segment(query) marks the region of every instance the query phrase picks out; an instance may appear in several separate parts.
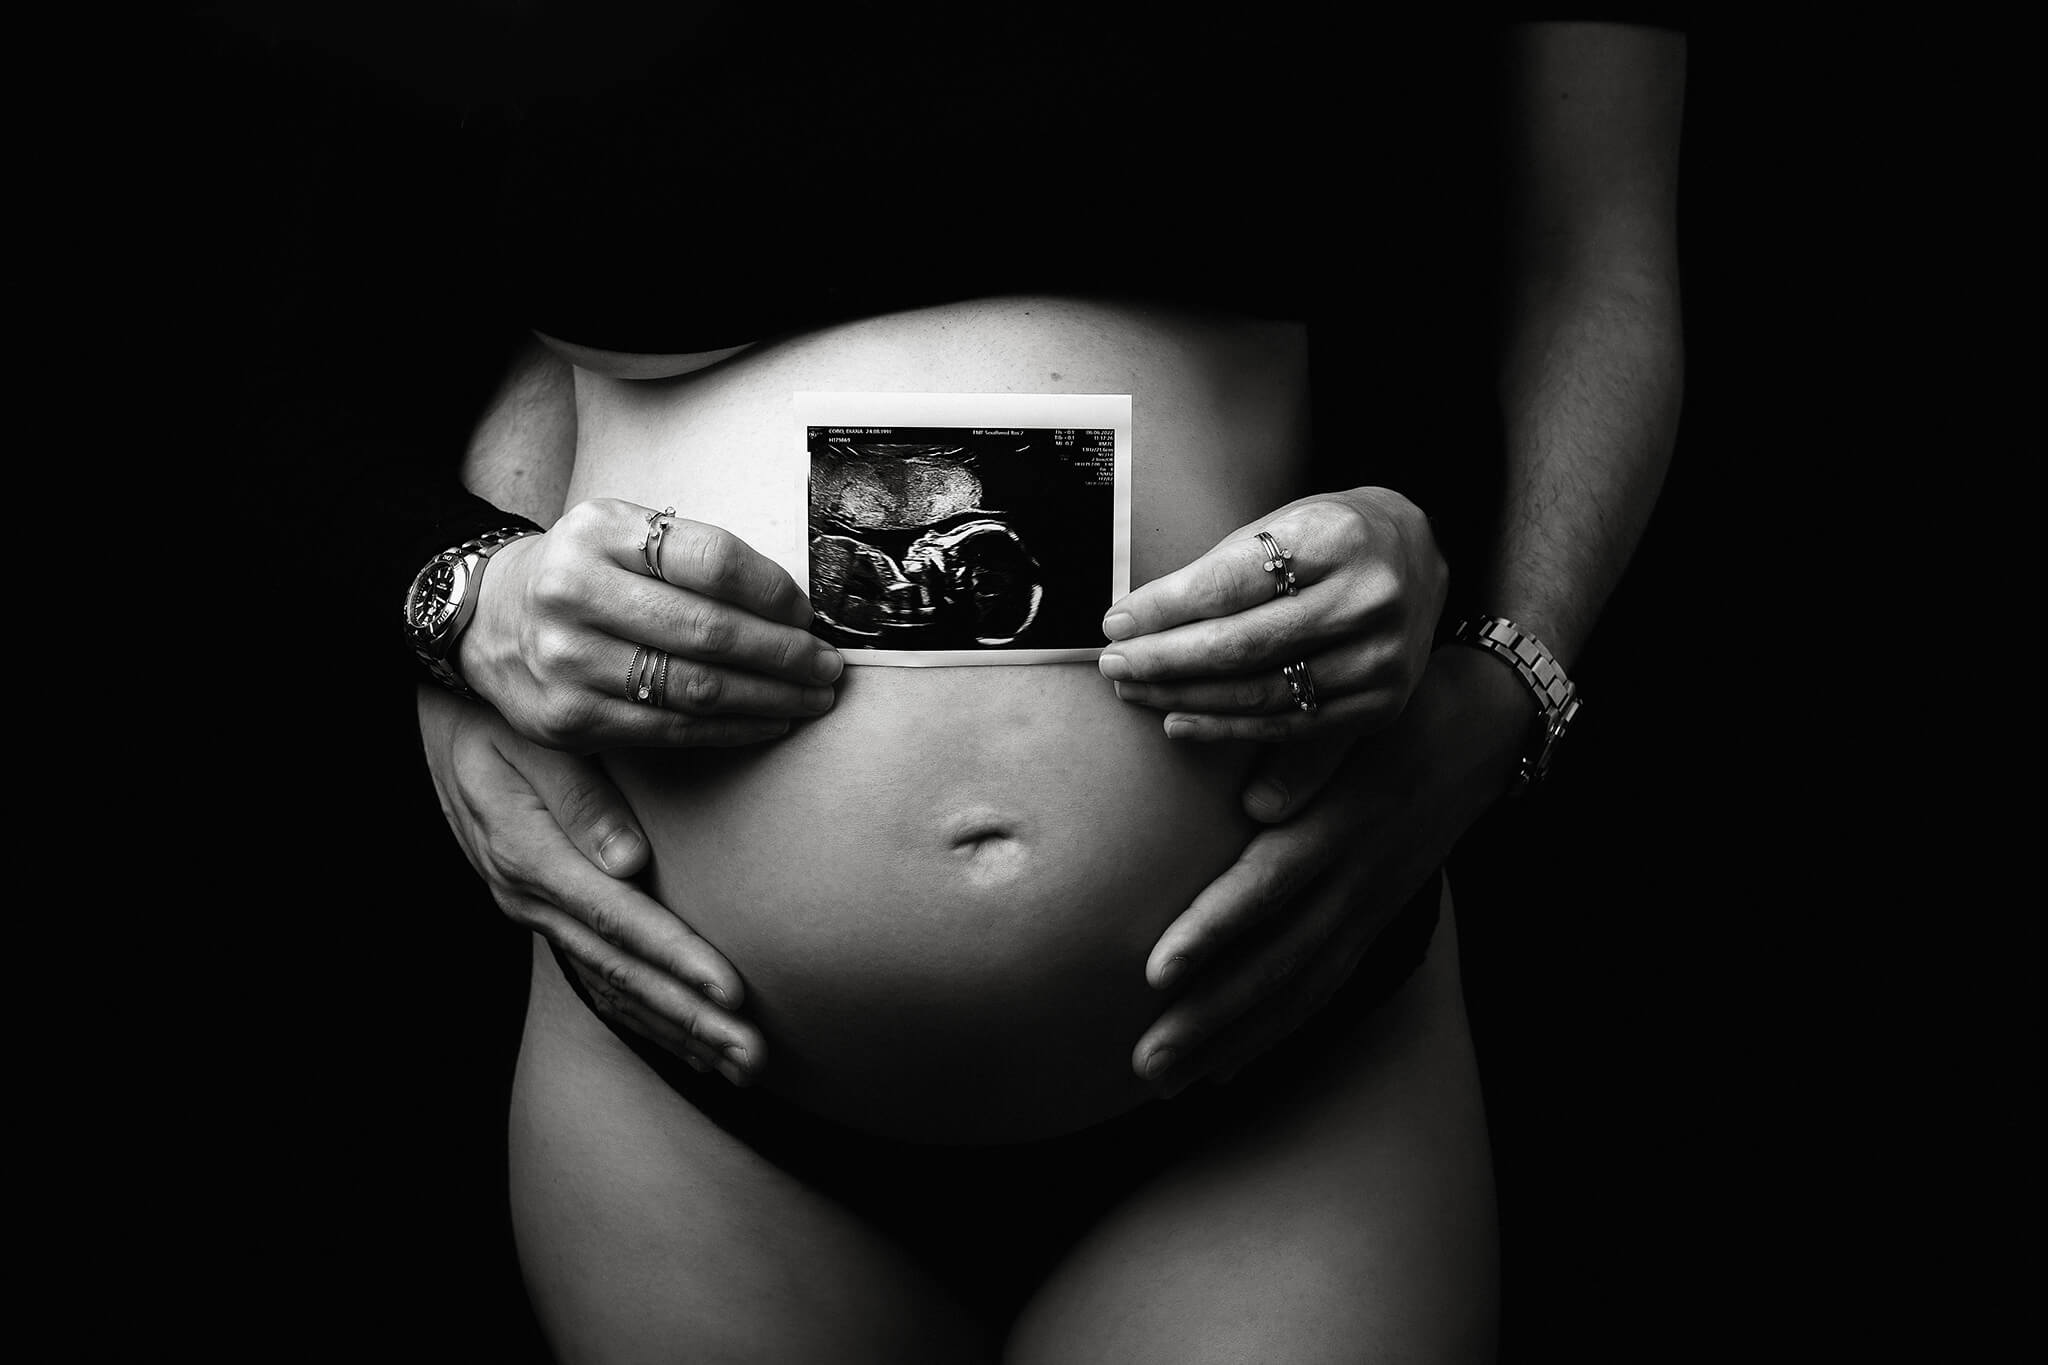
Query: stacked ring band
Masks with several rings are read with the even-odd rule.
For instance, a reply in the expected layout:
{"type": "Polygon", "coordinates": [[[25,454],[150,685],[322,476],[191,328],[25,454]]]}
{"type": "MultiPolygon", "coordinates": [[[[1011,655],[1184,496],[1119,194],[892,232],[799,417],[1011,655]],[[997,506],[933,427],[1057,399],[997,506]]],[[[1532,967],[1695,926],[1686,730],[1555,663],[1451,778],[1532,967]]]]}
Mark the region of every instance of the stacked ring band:
{"type": "Polygon", "coordinates": [[[1287,566],[1292,557],[1292,550],[1281,546],[1277,539],[1268,532],[1262,530],[1256,534],[1266,557],[1262,567],[1274,576],[1276,595],[1296,595],[1295,575],[1287,566]]]}
{"type": "Polygon", "coordinates": [[[667,651],[651,650],[645,646],[638,646],[629,665],[626,699],[661,707],[665,706],[666,681],[671,657],[667,651]]]}
{"type": "Polygon", "coordinates": [[[657,512],[650,513],[647,518],[648,531],[644,534],[641,549],[648,574],[666,582],[665,575],[661,572],[660,559],[662,542],[676,512],[672,505],[657,512]]]}
{"type": "Polygon", "coordinates": [[[1306,661],[1299,661],[1283,666],[1282,672],[1290,687],[1296,704],[1304,713],[1313,714],[1318,708],[1319,704],[1313,680],[1306,661]]]}

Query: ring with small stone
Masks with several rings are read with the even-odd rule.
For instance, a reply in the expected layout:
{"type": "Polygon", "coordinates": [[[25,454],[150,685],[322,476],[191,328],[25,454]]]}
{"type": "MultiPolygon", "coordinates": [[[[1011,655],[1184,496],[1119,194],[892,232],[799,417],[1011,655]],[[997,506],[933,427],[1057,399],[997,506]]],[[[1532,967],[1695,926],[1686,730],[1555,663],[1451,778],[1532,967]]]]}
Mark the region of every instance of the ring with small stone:
{"type": "Polygon", "coordinates": [[[641,549],[648,574],[666,582],[660,563],[661,548],[665,534],[676,514],[676,510],[672,505],[657,512],[650,513],[647,518],[648,531],[643,535],[641,549]]]}
{"type": "Polygon", "coordinates": [[[1305,714],[1314,714],[1319,706],[1315,686],[1306,661],[1297,661],[1283,667],[1282,672],[1292,691],[1295,703],[1305,714]]]}
{"type": "Polygon", "coordinates": [[[1275,537],[1266,531],[1259,531],[1256,536],[1266,556],[1262,566],[1264,570],[1272,574],[1275,582],[1275,595],[1296,595],[1295,575],[1287,565],[1292,558],[1292,550],[1281,546],[1275,537]]]}

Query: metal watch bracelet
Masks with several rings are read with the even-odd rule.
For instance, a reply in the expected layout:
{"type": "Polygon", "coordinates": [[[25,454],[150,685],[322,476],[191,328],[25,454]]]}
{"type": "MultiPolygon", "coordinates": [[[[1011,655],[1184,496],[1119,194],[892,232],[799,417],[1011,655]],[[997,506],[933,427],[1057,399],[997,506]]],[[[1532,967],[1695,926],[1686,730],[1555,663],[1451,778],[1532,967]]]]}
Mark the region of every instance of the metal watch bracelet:
{"type": "Polygon", "coordinates": [[[1539,709],[1538,728],[1529,748],[1522,756],[1509,795],[1523,796],[1542,780],[1549,769],[1556,747],[1578,715],[1581,703],[1577,688],[1547,646],[1534,634],[1502,617],[1478,617],[1461,620],[1452,635],[1455,642],[1485,650],[1512,666],[1533,695],[1539,709]]]}
{"type": "Polygon", "coordinates": [[[543,533],[537,528],[528,526],[510,526],[484,532],[442,552],[430,561],[407,594],[406,605],[409,623],[413,594],[421,578],[436,564],[454,563],[473,555],[477,557],[465,587],[459,613],[442,644],[442,653],[436,654],[414,640],[414,652],[433,678],[458,696],[474,700],[478,697],[461,676],[454,662],[461,635],[473,613],[484,570],[492,556],[500,549],[516,540],[543,533]]]}

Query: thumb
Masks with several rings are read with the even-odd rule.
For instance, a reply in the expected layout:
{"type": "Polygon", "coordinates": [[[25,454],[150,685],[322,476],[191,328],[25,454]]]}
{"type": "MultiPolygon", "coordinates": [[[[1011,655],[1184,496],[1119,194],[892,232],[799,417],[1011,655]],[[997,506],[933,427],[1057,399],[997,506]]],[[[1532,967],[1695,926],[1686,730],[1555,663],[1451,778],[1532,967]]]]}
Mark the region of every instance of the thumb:
{"type": "Polygon", "coordinates": [[[520,752],[507,752],[507,757],[519,768],[575,846],[595,865],[615,878],[630,878],[646,868],[649,852],[647,840],[618,788],[595,759],[520,742],[520,752]]]}
{"type": "Polygon", "coordinates": [[[1264,746],[1241,797],[1245,813],[1263,823],[1280,823],[1312,800],[1351,753],[1352,742],[1332,742],[1327,736],[1289,743],[1264,746]]]}

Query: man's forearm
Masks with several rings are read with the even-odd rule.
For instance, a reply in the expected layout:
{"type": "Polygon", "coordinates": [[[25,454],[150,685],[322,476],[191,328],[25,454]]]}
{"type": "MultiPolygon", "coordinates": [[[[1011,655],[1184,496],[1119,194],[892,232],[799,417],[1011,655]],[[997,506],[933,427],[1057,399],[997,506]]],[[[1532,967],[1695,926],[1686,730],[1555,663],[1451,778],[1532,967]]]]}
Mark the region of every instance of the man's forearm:
{"type": "Polygon", "coordinates": [[[1568,667],[1576,659],[1645,529],[1671,457],[1683,390],[1683,347],[1676,265],[1653,263],[1603,269],[1580,267],[1539,277],[1524,286],[1510,322],[1501,380],[1507,444],[1500,534],[1480,600],[1542,638],[1568,667]]]}
{"type": "Polygon", "coordinates": [[[1516,26],[1511,32],[1512,116],[1508,121],[1511,277],[1499,374],[1505,437],[1503,503],[1479,602],[1533,632],[1570,668],[1643,534],[1671,457],[1682,394],[1683,361],[1676,214],[1686,41],[1675,31],[1619,24],[1558,22],[1516,26]]]}

